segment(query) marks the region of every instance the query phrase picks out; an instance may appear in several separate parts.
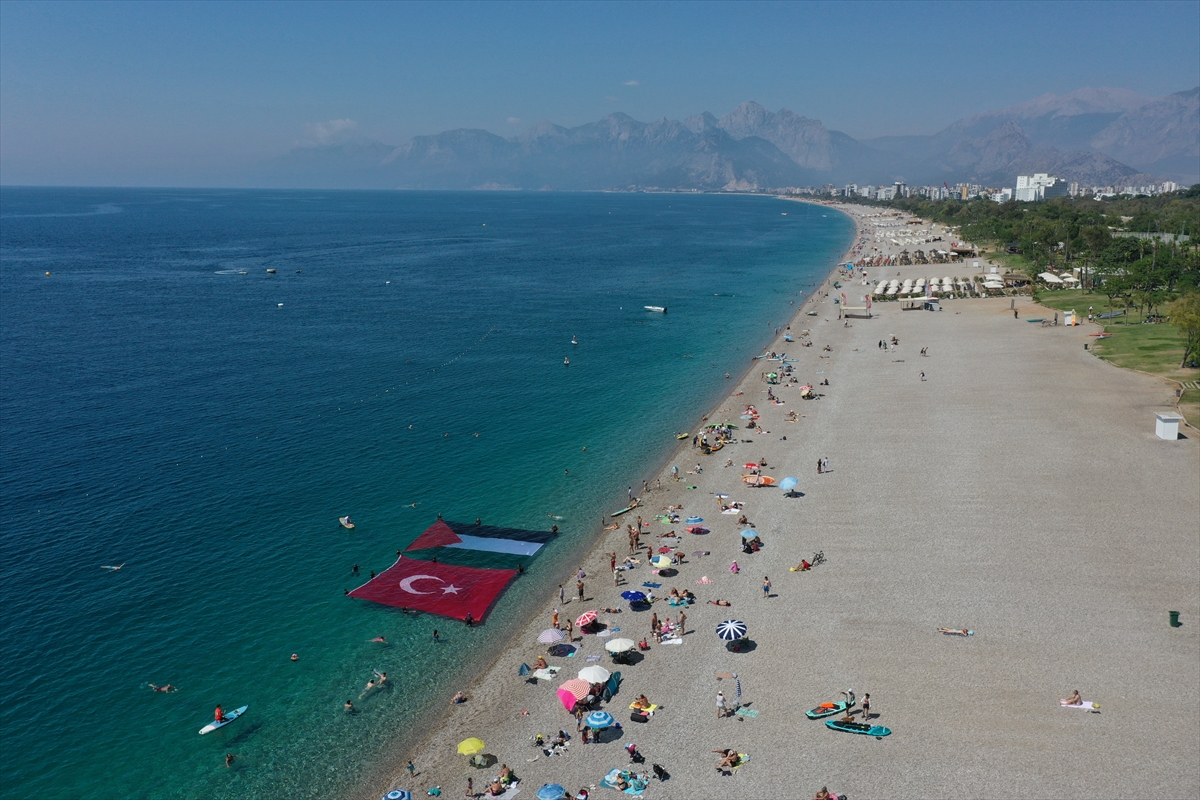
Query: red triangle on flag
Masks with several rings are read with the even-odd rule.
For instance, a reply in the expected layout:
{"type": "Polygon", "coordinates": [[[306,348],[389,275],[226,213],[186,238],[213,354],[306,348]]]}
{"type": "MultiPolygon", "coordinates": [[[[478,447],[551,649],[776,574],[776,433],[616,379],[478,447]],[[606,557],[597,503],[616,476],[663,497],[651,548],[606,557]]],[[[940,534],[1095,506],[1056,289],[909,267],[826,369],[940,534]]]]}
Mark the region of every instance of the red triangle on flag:
{"type": "Polygon", "coordinates": [[[474,622],[481,622],[495,601],[518,572],[511,569],[485,569],[400,558],[395,564],[365,584],[350,592],[350,596],[396,607],[409,608],[463,620],[470,616],[474,622]]]}
{"type": "Polygon", "coordinates": [[[406,551],[418,550],[441,546],[446,546],[456,544],[462,541],[458,536],[443,520],[439,519],[425,531],[411,544],[407,547],[406,551]]]}

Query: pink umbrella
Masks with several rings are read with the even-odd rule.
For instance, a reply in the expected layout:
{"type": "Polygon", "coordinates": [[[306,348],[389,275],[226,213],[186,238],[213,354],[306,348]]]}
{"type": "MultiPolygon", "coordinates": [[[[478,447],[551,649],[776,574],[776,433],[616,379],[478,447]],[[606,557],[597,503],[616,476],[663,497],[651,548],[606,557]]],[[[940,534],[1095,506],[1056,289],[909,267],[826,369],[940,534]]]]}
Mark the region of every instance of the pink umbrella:
{"type": "Polygon", "coordinates": [[[658,553],[663,554],[668,553],[672,551],[672,548],[664,546],[663,546],[659,548],[658,553]]]}
{"type": "Polygon", "coordinates": [[[590,684],[585,680],[577,678],[564,682],[561,687],[557,690],[557,694],[567,711],[572,711],[577,701],[582,699],[587,696],[590,690],[590,684]]]}
{"type": "Polygon", "coordinates": [[[577,627],[584,627],[596,621],[598,615],[596,611],[592,610],[584,613],[578,617],[575,623],[577,627]]]}

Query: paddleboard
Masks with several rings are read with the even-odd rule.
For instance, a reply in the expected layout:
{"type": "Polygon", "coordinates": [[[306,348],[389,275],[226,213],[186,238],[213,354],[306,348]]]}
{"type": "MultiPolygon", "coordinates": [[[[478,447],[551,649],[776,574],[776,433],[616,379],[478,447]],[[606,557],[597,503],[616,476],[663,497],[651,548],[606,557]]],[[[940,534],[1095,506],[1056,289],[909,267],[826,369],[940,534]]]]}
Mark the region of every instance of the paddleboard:
{"type": "Polygon", "coordinates": [[[676,439],[679,440],[683,440],[688,438],[689,437],[689,433],[682,433],[676,435],[676,439]]]}
{"type": "Polygon", "coordinates": [[[805,712],[807,717],[814,720],[820,719],[840,713],[844,711],[852,705],[843,700],[835,703],[827,703],[805,712]]]}
{"type": "Polygon", "coordinates": [[[351,517],[347,515],[339,518],[339,522],[344,528],[351,529],[355,529],[355,524],[351,521],[351,517]]]}
{"type": "Polygon", "coordinates": [[[212,732],[236,720],[247,711],[248,706],[243,706],[225,714],[225,719],[221,722],[213,721],[198,731],[202,735],[212,732]]]}
{"type": "Polygon", "coordinates": [[[826,720],[826,724],[830,729],[851,733],[880,737],[890,735],[891,729],[881,726],[855,722],[846,721],[839,719],[826,720]]]}
{"type": "Polygon", "coordinates": [[[613,513],[609,516],[616,517],[622,515],[632,510],[638,506],[638,504],[634,504],[613,513]]]}

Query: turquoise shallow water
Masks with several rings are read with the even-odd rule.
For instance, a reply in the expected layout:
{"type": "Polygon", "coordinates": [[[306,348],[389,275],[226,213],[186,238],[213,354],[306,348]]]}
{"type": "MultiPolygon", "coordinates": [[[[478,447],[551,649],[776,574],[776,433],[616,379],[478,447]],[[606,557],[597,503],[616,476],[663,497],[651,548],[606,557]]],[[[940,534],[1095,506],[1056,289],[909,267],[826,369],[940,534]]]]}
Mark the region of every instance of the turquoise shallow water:
{"type": "MultiPolygon", "coordinates": [[[[820,208],[759,197],[597,194],[355,193],[3,189],[0,196],[0,641],[4,657],[0,785],[6,798],[336,797],[363,780],[408,732],[520,624],[529,606],[546,598],[598,530],[599,514],[624,506],[625,486],[638,485],[725,390],[724,372],[738,374],[851,241],[851,221],[820,208]],[[379,571],[438,514],[504,526],[546,528],[560,514],[562,533],[509,590],[480,629],[347,599],[352,564],[379,571]],[[373,668],[387,670],[395,685],[346,716],[341,704],[361,691],[373,668]],[[197,736],[216,703],[251,706],[246,718],[211,736],[197,736]],[[146,683],[175,683],[178,693],[153,694],[146,683]],[[358,526],[347,533],[335,519],[349,512],[358,526]],[[232,770],[222,766],[226,751],[240,756],[232,770]],[[643,310],[647,304],[669,306],[666,316],[643,310]]],[[[493,565],[495,557],[454,554],[456,563],[493,565]]]]}

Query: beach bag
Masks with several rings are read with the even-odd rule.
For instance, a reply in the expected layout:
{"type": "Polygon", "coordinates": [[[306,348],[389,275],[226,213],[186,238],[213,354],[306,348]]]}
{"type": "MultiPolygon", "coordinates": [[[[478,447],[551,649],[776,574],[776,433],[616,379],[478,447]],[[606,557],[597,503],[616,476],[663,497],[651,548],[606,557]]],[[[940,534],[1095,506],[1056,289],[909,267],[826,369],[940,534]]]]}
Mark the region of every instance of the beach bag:
{"type": "Polygon", "coordinates": [[[646,723],[650,717],[646,714],[642,713],[638,711],[632,711],[630,718],[632,722],[642,723],[646,723]]]}

